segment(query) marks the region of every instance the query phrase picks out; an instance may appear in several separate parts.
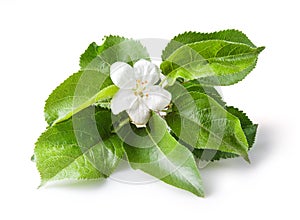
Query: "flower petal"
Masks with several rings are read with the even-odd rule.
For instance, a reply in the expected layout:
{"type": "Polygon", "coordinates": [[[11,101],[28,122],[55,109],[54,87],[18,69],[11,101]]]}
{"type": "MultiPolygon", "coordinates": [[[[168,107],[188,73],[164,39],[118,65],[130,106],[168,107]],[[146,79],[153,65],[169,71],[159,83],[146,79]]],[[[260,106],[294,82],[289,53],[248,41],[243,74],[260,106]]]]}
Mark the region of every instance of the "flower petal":
{"type": "Polygon", "coordinates": [[[136,80],[134,76],[134,71],[132,67],[128,64],[124,62],[116,62],[112,64],[110,68],[110,75],[111,79],[115,85],[119,87],[119,88],[126,89],[134,88],[136,84],[136,80]]]}
{"type": "Polygon", "coordinates": [[[120,89],[114,96],[112,100],[111,101],[111,109],[113,114],[118,114],[123,111],[128,109],[136,102],[137,98],[134,94],[134,92],[130,89],[120,89]]]}
{"type": "Polygon", "coordinates": [[[159,80],[160,76],[160,71],[158,67],[154,64],[146,60],[142,59],[140,60],[134,64],[134,71],[135,77],[137,80],[141,80],[143,82],[147,81],[150,85],[153,85],[159,80]]]}
{"type": "Polygon", "coordinates": [[[161,87],[161,86],[156,85],[154,86],[148,87],[146,91],[143,93],[145,94],[143,98],[144,102],[147,106],[150,109],[158,111],[158,110],[162,110],[167,106],[168,106],[171,100],[171,93],[161,87]]]}
{"type": "Polygon", "coordinates": [[[150,111],[148,107],[144,104],[142,99],[140,98],[138,98],[130,108],[130,109],[127,110],[127,112],[133,123],[138,127],[142,127],[146,125],[150,117],[150,111]]]}

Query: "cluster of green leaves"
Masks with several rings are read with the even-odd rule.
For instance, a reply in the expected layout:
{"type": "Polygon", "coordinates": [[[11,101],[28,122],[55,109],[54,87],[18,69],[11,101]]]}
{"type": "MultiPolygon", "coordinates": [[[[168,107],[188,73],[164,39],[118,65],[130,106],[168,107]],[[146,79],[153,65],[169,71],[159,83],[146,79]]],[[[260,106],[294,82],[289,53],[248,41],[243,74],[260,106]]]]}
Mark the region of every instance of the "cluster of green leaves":
{"type": "Polygon", "coordinates": [[[133,169],[139,169],[173,186],[187,190],[199,196],[204,196],[202,181],[194,158],[211,161],[241,156],[249,162],[248,153],[254,142],[257,126],[241,111],[236,108],[227,106],[220,95],[214,87],[222,85],[231,85],[243,79],[255,66],[257,58],[263,47],[256,47],[242,32],[234,30],[227,30],[213,33],[201,33],[189,32],[178,35],[167,45],[162,55],[161,71],[166,77],[168,84],[167,88],[173,96],[171,106],[165,118],[154,112],[146,128],[137,128],[128,121],[128,117],[124,112],[117,116],[112,115],[110,109],[110,101],[118,89],[112,82],[109,76],[110,65],[118,61],[126,62],[131,65],[141,59],[149,59],[149,55],[146,49],[137,41],[116,36],[107,36],[100,47],[95,43],[90,44],[86,51],[80,56],[80,70],[72,75],[54,90],[46,102],[44,112],[48,127],[35,144],[34,157],[41,176],[41,185],[53,180],[71,179],[75,180],[86,179],[97,179],[106,178],[113,173],[119,162],[125,155],[133,169]]]}

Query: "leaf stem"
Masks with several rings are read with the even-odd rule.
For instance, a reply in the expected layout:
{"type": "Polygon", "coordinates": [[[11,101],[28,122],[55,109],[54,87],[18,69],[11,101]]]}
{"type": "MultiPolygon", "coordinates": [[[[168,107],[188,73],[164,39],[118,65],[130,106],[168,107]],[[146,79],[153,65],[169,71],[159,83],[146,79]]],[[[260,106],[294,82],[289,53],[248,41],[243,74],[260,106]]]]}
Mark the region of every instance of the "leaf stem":
{"type": "Polygon", "coordinates": [[[121,129],[121,128],[129,122],[130,122],[129,116],[128,118],[127,118],[123,120],[118,124],[117,128],[116,128],[111,132],[116,133],[121,129]]]}

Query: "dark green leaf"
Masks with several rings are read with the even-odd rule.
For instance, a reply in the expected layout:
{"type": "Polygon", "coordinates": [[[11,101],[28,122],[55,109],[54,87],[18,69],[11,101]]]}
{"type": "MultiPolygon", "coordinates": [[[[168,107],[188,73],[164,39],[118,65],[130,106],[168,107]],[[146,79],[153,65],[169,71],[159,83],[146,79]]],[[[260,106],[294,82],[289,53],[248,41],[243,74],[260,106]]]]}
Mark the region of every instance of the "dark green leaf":
{"type": "Polygon", "coordinates": [[[96,102],[104,99],[111,98],[119,89],[114,85],[112,83],[108,75],[99,72],[94,70],[86,70],[75,73],[71,76],[55,89],[49,97],[46,102],[44,111],[46,120],[48,124],[52,126],[71,117],[71,116],[84,109],[96,102]]]}
{"type": "MultiPolygon", "coordinates": [[[[256,134],[257,126],[259,125],[253,123],[244,112],[241,111],[236,108],[232,107],[226,107],[226,110],[237,117],[238,117],[241,123],[242,128],[246,136],[249,147],[249,151],[250,150],[254,143],[256,134]]],[[[213,150],[204,149],[206,150],[200,149],[193,149],[193,154],[199,159],[208,161],[209,160],[213,161],[222,159],[231,158],[239,156],[240,155],[213,150]]]]}
{"type": "Polygon", "coordinates": [[[101,48],[101,46],[99,46],[94,42],[90,44],[86,50],[80,57],[80,67],[83,68],[84,68],[89,65],[98,54],[99,52],[99,48],[101,48]]]}
{"type": "Polygon", "coordinates": [[[196,42],[210,40],[222,40],[246,44],[250,46],[251,47],[255,47],[255,46],[248,38],[245,34],[240,31],[232,29],[228,30],[226,30],[210,33],[190,32],[186,32],[182,34],[180,34],[172,39],[163,52],[162,56],[162,60],[166,60],[172,53],[180,47],[186,44],[194,43],[196,42]]]}
{"type": "Polygon", "coordinates": [[[199,82],[198,80],[191,80],[193,81],[188,81],[183,83],[183,86],[188,90],[186,91],[192,92],[192,91],[206,94],[212,98],[221,105],[224,106],[225,106],[226,103],[223,101],[222,97],[219,93],[214,87],[206,86],[202,86],[199,82]]]}
{"type": "Polygon", "coordinates": [[[102,45],[98,46],[94,43],[92,43],[81,57],[80,62],[81,70],[71,76],[55,89],[46,101],[45,110],[45,118],[49,125],[53,125],[69,118],[74,114],[91,105],[98,101],[110,98],[117,92],[118,88],[112,84],[109,74],[110,65],[115,62],[118,61],[126,62],[132,64],[138,60],[143,58],[147,60],[149,56],[146,50],[140,43],[136,41],[114,36],[108,36],[102,45]]]}
{"type": "Polygon", "coordinates": [[[35,158],[37,166],[41,176],[41,186],[49,181],[68,179],[80,180],[81,179],[95,179],[107,177],[113,172],[123,154],[122,142],[117,136],[110,133],[111,121],[111,111],[90,107],[76,114],[70,119],[66,121],[49,128],[41,135],[36,144],[35,151],[35,158]]]}
{"type": "Polygon", "coordinates": [[[169,113],[166,117],[168,124],[172,130],[180,140],[195,148],[204,149],[212,149],[230,153],[234,153],[242,156],[245,160],[249,161],[247,152],[248,150],[248,144],[240,123],[239,119],[227,111],[212,98],[203,93],[193,91],[191,92],[187,91],[184,87],[179,84],[176,84],[168,89],[172,94],[173,112],[169,113]]]}
{"type": "Polygon", "coordinates": [[[176,78],[181,77],[188,80],[198,79],[204,85],[231,85],[243,79],[255,66],[259,54],[264,48],[253,48],[245,44],[238,43],[221,40],[209,40],[207,41],[202,41],[182,46],[169,56],[168,59],[161,64],[161,68],[164,74],[168,77],[170,84],[176,80],[176,78]]]}
{"type": "Polygon", "coordinates": [[[145,59],[149,60],[149,55],[145,47],[138,41],[117,36],[111,36],[104,37],[104,43],[100,46],[98,46],[94,43],[90,44],[86,51],[81,55],[80,60],[80,65],[82,70],[99,70],[102,72],[109,73],[109,69],[110,65],[118,61],[129,63],[131,66],[136,62],[141,59],[145,59]]]}
{"type": "Polygon", "coordinates": [[[163,62],[161,65],[162,72],[168,76],[169,85],[175,82],[176,78],[181,77],[188,80],[199,79],[202,85],[214,86],[215,85],[231,85],[241,80],[255,67],[258,55],[265,47],[255,47],[251,41],[241,32],[234,30],[229,30],[213,33],[202,33],[188,32],[175,37],[168,45],[163,53],[163,62]]]}
{"type": "Polygon", "coordinates": [[[160,117],[155,112],[149,122],[147,128],[138,129],[134,126],[130,126],[128,123],[121,128],[117,133],[124,138],[124,148],[128,159],[131,165],[135,169],[139,169],[169,184],[191,192],[199,196],[203,196],[203,187],[199,172],[193,157],[190,151],[175,140],[168,132],[166,122],[160,117]]]}

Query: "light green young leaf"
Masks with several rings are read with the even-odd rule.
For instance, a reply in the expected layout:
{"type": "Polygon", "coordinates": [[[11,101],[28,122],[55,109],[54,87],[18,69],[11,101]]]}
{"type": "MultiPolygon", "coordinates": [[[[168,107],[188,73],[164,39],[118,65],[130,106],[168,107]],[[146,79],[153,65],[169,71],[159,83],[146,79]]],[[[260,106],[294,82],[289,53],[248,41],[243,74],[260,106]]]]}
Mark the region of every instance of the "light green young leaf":
{"type": "MultiPolygon", "coordinates": [[[[241,111],[236,108],[232,107],[226,107],[226,110],[235,116],[240,120],[242,128],[245,134],[249,146],[249,150],[251,149],[254,143],[257,129],[258,125],[253,123],[244,112],[241,111]]],[[[209,160],[213,161],[222,159],[231,158],[240,156],[236,154],[219,151],[207,149],[193,149],[193,154],[199,159],[208,161],[209,160]]]]}
{"type": "Polygon", "coordinates": [[[36,143],[34,152],[36,164],[41,176],[41,186],[50,181],[68,179],[78,180],[83,179],[95,179],[107,177],[113,172],[124,152],[122,147],[122,143],[116,135],[110,133],[111,121],[111,115],[110,111],[97,108],[90,107],[78,113],[68,120],[49,128],[41,135],[36,143]]]}
{"type": "Polygon", "coordinates": [[[227,111],[213,99],[207,95],[203,93],[193,91],[189,92],[183,86],[176,84],[168,89],[172,94],[173,112],[169,113],[166,117],[168,124],[177,137],[182,141],[195,148],[202,149],[208,149],[219,150],[224,152],[233,153],[240,155],[247,161],[249,161],[247,152],[248,150],[248,145],[247,140],[241,126],[239,119],[227,111]]]}
{"type": "Polygon", "coordinates": [[[52,126],[71,117],[73,115],[98,101],[109,99],[117,92],[118,88],[114,86],[109,76],[110,65],[117,61],[127,62],[127,63],[132,64],[140,59],[148,59],[149,56],[146,50],[140,43],[136,41],[114,36],[108,36],[102,45],[98,46],[94,43],[92,43],[81,57],[80,62],[81,70],[71,76],[55,89],[46,101],[44,112],[47,123],[52,126]]]}
{"type": "Polygon", "coordinates": [[[198,196],[204,196],[202,183],[200,175],[192,154],[188,149],[176,141],[168,132],[166,122],[159,116],[155,112],[149,122],[148,128],[137,128],[127,123],[117,133],[124,138],[124,148],[128,159],[133,169],[139,169],[171,185],[191,192],[198,196]]]}

